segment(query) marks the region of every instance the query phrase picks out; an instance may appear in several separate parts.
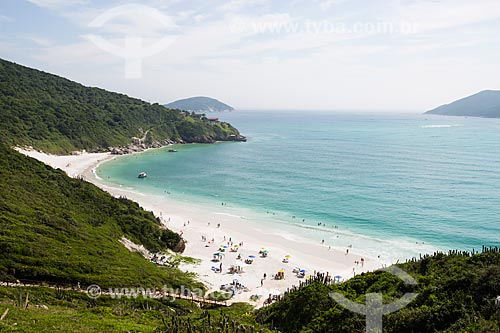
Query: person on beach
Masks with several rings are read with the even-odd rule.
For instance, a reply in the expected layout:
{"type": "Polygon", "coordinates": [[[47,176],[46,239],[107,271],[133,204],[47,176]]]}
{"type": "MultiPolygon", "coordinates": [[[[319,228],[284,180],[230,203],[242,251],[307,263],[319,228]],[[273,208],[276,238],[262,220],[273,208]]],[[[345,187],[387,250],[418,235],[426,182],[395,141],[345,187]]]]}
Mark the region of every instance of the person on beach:
{"type": "Polygon", "coordinates": [[[263,279],[265,280],[267,276],[265,272],[263,275],[263,279]]]}
{"type": "Polygon", "coordinates": [[[263,287],[263,283],[264,279],[261,279],[261,287],[263,287]]]}

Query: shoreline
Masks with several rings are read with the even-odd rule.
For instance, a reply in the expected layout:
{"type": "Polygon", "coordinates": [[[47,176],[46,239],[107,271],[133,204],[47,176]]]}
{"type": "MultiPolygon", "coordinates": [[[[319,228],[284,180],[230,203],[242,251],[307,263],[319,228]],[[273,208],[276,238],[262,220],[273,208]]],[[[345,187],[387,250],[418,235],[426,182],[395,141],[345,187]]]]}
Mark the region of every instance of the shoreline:
{"type": "Polygon", "coordinates": [[[168,228],[181,234],[186,242],[186,248],[182,255],[202,260],[200,264],[184,264],[178,267],[182,270],[197,273],[197,279],[206,285],[209,292],[218,291],[221,285],[231,283],[235,278],[250,291],[237,294],[228,302],[246,302],[260,307],[268,295],[282,293],[302,280],[291,272],[297,267],[307,270],[306,275],[313,275],[317,272],[329,273],[332,277],[341,276],[340,280],[345,280],[363,272],[376,270],[384,266],[381,261],[357,253],[356,248],[350,248],[343,251],[320,242],[315,243],[304,237],[288,232],[277,224],[269,225],[255,220],[232,214],[232,209],[224,206],[214,207],[179,201],[164,196],[141,193],[106,182],[96,174],[96,170],[101,164],[121,156],[108,153],[91,153],[67,156],[57,156],[17,148],[19,152],[39,160],[53,167],[63,169],[71,178],[80,176],[114,196],[123,196],[136,202],[146,210],[151,211],[160,218],[168,228]],[[220,267],[220,262],[212,263],[213,255],[221,245],[231,246],[231,242],[235,244],[243,243],[237,252],[226,251],[222,261],[223,273],[232,265],[241,267],[244,272],[239,274],[219,273],[212,272],[212,266],[220,267]],[[285,280],[275,280],[271,278],[280,270],[284,270],[285,280]],[[263,247],[270,252],[267,258],[259,258],[259,252],[263,247]],[[248,266],[242,261],[250,255],[255,256],[254,262],[248,266]],[[262,295],[258,301],[250,301],[251,295],[262,295]],[[281,262],[286,256],[291,256],[288,263],[281,262]],[[235,260],[240,253],[243,260],[235,260]],[[267,277],[263,281],[264,273],[267,277]]]}

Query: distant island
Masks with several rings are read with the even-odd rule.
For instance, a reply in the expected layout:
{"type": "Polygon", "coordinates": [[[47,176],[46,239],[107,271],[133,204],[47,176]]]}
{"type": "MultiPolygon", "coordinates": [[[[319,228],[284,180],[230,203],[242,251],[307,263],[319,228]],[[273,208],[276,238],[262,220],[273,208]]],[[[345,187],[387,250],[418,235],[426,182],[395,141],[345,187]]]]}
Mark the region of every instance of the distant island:
{"type": "Polygon", "coordinates": [[[471,96],[463,98],[454,102],[440,106],[425,113],[426,114],[431,114],[453,116],[466,116],[475,117],[496,118],[500,118],[500,91],[490,90],[485,90],[471,96]]]}
{"type": "Polygon", "coordinates": [[[166,107],[172,109],[178,109],[187,111],[202,112],[215,112],[230,111],[234,110],[234,108],[213,98],[200,96],[201,97],[193,97],[179,100],[163,105],[166,107]]]}

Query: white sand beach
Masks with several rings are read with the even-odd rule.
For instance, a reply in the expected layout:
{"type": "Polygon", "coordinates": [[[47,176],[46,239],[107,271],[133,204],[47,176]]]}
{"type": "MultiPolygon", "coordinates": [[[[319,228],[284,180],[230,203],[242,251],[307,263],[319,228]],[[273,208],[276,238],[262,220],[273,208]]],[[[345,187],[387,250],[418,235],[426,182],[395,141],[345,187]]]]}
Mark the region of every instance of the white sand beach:
{"type": "Polygon", "coordinates": [[[17,151],[31,157],[43,162],[48,165],[56,169],[60,169],[66,172],[71,177],[76,177],[84,174],[88,170],[94,170],[100,162],[116,157],[107,153],[86,153],[84,152],[77,155],[69,155],[63,156],[47,154],[39,151],[16,148],[17,151]]]}
{"type": "Polygon", "coordinates": [[[230,302],[244,301],[251,303],[250,295],[262,295],[262,299],[252,303],[259,307],[270,293],[277,294],[294,285],[298,285],[301,280],[292,272],[296,267],[307,270],[306,275],[312,275],[316,272],[327,272],[332,276],[341,276],[340,280],[344,280],[362,272],[378,269],[383,265],[374,258],[369,258],[356,254],[356,247],[343,250],[335,249],[327,244],[322,244],[320,239],[317,243],[296,235],[290,236],[286,231],[286,225],[269,225],[250,219],[244,219],[227,206],[212,207],[179,201],[163,196],[146,195],[106,183],[96,175],[95,171],[99,164],[117,157],[106,153],[73,155],[75,156],[55,156],[33,151],[18,149],[22,153],[35,158],[53,167],[62,169],[72,177],[81,176],[115,196],[124,196],[139,203],[144,209],[152,211],[163,220],[167,227],[181,234],[188,244],[183,255],[200,259],[202,263],[194,265],[183,265],[181,269],[197,273],[200,280],[212,290],[219,290],[220,286],[231,282],[236,279],[250,290],[236,295],[230,302]],[[221,245],[228,246],[221,262],[212,262],[213,256],[221,245]],[[242,267],[242,273],[229,274],[228,269],[233,265],[242,267]],[[280,269],[284,271],[285,279],[275,281],[274,276],[280,269]],[[262,259],[258,253],[264,247],[268,252],[268,256],[262,259]],[[231,242],[234,246],[242,243],[237,252],[230,252],[231,242]],[[214,272],[211,267],[219,267],[222,262],[222,274],[214,272]],[[251,265],[243,262],[250,256],[256,256],[251,265]],[[289,256],[289,263],[282,262],[285,256],[289,256]],[[240,253],[242,260],[236,260],[240,253]],[[262,281],[265,273],[267,278],[262,281]]]}

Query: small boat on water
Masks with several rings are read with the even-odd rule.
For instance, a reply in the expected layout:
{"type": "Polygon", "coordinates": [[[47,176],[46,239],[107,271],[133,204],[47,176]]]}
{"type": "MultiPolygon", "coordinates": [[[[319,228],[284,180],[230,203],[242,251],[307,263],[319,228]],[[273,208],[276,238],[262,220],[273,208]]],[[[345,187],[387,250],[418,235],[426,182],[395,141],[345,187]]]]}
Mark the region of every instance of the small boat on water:
{"type": "Polygon", "coordinates": [[[147,177],[147,173],[145,172],[141,172],[138,176],[138,178],[146,178],[147,177]]]}
{"type": "Polygon", "coordinates": [[[168,152],[177,152],[177,150],[175,149],[169,149],[168,152]]]}

